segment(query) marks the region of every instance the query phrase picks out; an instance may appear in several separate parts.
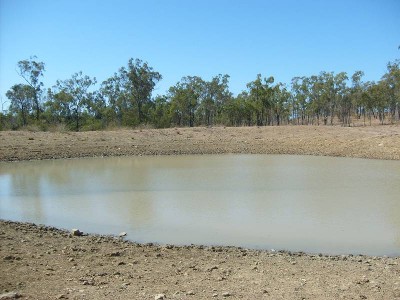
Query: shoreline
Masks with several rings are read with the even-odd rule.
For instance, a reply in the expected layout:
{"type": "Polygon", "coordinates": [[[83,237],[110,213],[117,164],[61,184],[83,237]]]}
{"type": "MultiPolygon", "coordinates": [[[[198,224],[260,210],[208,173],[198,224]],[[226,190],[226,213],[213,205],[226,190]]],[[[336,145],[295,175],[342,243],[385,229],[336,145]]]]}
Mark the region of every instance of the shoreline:
{"type": "Polygon", "coordinates": [[[119,237],[94,234],[85,234],[81,236],[73,236],[69,231],[53,227],[29,223],[0,220],[0,268],[3,270],[0,275],[0,293],[15,292],[24,299],[153,299],[162,294],[168,299],[336,299],[397,299],[400,295],[400,257],[395,257],[356,255],[332,255],[308,254],[300,252],[256,250],[237,247],[191,245],[187,246],[161,245],[151,243],[141,244],[125,240],[119,237]]]}
{"type": "MultiPolygon", "coordinates": [[[[184,246],[149,244],[140,244],[112,236],[93,234],[73,236],[66,230],[31,223],[0,220],[0,300],[5,292],[16,292],[23,299],[158,299],[224,299],[400,299],[400,256],[326,255],[297,252],[248,249],[230,246],[204,246],[200,245],[184,246]]],[[[223,154],[273,154],[333,156],[378,159],[400,160],[400,126],[394,126],[356,128],[336,127],[287,126],[264,128],[188,128],[108,131],[104,132],[79,132],[55,133],[33,132],[0,132],[0,161],[24,161],[38,159],[85,158],[103,156],[176,155],[223,154]]]]}
{"type": "MultiPolygon", "coordinates": [[[[85,238],[98,238],[102,239],[122,242],[126,244],[130,244],[141,247],[169,248],[186,249],[191,249],[214,250],[218,252],[221,252],[225,250],[244,251],[250,251],[260,253],[278,254],[292,256],[305,256],[320,259],[342,260],[346,260],[354,258],[357,260],[364,259],[371,259],[375,260],[388,259],[400,260],[400,255],[372,255],[359,253],[355,254],[333,254],[317,252],[293,251],[282,249],[268,249],[252,247],[229,245],[207,244],[174,244],[154,242],[140,242],[129,239],[128,235],[107,234],[88,232],[77,230],[82,234],[76,235],[85,238]]],[[[23,227],[36,228],[40,230],[56,232],[65,237],[75,236],[72,232],[73,229],[68,229],[50,225],[39,223],[20,221],[9,220],[0,218],[0,225],[5,224],[17,227],[23,227]]]]}

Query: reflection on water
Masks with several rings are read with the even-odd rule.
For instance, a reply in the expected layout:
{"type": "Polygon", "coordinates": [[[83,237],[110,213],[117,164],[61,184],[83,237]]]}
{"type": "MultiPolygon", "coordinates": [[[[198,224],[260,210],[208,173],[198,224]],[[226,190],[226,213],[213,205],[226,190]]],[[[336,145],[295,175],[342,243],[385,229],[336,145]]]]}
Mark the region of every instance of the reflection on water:
{"type": "Polygon", "coordinates": [[[359,253],[375,255],[400,255],[400,162],[358,159],[277,155],[209,155],[204,156],[130,157],[0,163],[0,218],[46,224],[67,228],[77,227],[84,231],[111,234],[117,234],[122,231],[128,232],[130,239],[141,242],[152,242],[182,244],[214,244],[328,253],[359,253]]]}

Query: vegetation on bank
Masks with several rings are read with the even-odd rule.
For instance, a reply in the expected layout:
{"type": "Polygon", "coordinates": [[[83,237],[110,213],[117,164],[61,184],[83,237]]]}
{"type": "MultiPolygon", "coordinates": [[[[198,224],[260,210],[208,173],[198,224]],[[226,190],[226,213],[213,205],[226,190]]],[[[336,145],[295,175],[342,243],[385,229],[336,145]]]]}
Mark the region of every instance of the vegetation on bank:
{"type": "Polygon", "coordinates": [[[371,123],[373,119],[379,120],[381,124],[400,121],[400,59],[388,63],[386,72],[378,82],[363,82],[363,71],[357,71],[350,76],[345,72],[336,73],[324,71],[317,75],[292,78],[290,86],[274,81],[273,76],[264,78],[261,74],[257,75],[254,81],[247,83],[245,90],[235,97],[229,90],[229,75],[217,75],[208,81],[198,76],[186,76],[168,90],[166,94],[153,96],[154,87],[162,79],[162,75],[140,59],[131,59],[112,76],[97,86],[96,78],[92,78],[80,72],[75,73],[69,79],[57,80],[54,86],[46,89],[41,81],[45,71],[45,64],[35,57],[17,62],[17,68],[24,83],[15,84],[5,93],[9,101],[2,101],[2,110],[0,114],[0,130],[18,129],[30,126],[43,130],[56,127],[61,127],[67,130],[95,130],[113,127],[148,125],[157,128],[176,126],[208,126],[217,125],[236,126],[260,126],[290,124],[319,124],[330,125],[336,120],[345,126],[350,126],[356,120],[366,125],[371,123]],[[9,103],[8,109],[4,109],[4,103],[9,103]]]}

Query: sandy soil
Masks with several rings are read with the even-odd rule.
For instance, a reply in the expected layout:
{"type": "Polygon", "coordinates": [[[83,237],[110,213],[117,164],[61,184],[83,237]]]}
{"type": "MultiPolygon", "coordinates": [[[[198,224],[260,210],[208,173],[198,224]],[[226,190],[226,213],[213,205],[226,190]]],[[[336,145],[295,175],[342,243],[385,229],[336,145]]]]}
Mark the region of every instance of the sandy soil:
{"type": "MultiPolygon", "coordinates": [[[[90,235],[74,236],[68,231],[32,224],[0,221],[0,299],[139,299],[396,299],[400,299],[400,257],[330,256],[283,252],[260,251],[229,247],[210,247],[194,246],[178,247],[170,245],[142,245],[125,241],[121,238],[90,235]]],[[[126,130],[99,132],[67,133],[23,132],[0,132],[0,160],[5,161],[70,157],[123,155],[231,153],[277,153],[342,156],[400,160],[400,126],[384,126],[352,128],[333,127],[287,126],[260,128],[195,128],[152,130],[126,130]]]]}

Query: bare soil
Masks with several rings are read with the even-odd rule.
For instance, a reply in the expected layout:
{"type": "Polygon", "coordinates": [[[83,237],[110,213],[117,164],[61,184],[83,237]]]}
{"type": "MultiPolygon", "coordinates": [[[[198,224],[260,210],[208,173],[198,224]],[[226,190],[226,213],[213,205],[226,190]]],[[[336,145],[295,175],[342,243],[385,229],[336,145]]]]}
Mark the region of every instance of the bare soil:
{"type": "Polygon", "coordinates": [[[0,132],[0,161],[87,157],[102,156],[137,155],[217,154],[230,153],[275,154],[295,154],[337,156],[400,160],[400,125],[386,125],[384,126],[357,127],[323,126],[290,126],[268,127],[248,127],[232,128],[228,127],[157,129],[54,133],[47,132],[7,131],[0,132]]]}
{"type": "MultiPolygon", "coordinates": [[[[0,299],[12,298],[31,299],[272,299],[400,299],[400,257],[374,257],[355,255],[333,256],[245,249],[234,247],[177,246],[169,245],[138,244],[116,237],[92,235],[74,236],[68,231],[40,225],[0,220],[0,299]]],[[[93,156],[252,153],[325,155],[400,160],[400,126],[380,126],[351,128],[337,127],[286,126],[258,128],[193,128],[153,130],[127,130],[73,133],[25,132],[0,132],[0,161],[13,161],[35,159],[69,158],[93,156]]]]}

